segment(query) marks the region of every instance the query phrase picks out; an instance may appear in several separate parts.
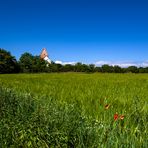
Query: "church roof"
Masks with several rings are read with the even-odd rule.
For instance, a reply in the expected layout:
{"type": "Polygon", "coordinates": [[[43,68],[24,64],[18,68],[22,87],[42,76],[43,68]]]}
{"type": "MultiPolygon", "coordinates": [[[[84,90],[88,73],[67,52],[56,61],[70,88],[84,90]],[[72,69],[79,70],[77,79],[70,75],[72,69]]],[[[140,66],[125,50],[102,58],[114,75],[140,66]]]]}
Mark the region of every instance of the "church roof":
{"type": "Polygon", "coordinates": [[[43,48],[41,54],[40,53],[40,58],[43,59],[46,57],[48,57],[48,54],[46,48],[43,48]]]}

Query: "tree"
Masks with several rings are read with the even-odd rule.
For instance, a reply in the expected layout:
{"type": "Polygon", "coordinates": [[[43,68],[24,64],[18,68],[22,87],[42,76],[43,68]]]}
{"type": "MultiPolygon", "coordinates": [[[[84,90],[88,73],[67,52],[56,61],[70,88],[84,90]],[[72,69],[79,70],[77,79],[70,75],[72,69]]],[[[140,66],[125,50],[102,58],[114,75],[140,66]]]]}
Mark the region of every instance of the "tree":
{"type": "Polygon", "coordinates": [[[90,72],[95,72],[95,65],[94,64],[90,64],[89,67],[90,72]]]}
{"type": "Polygon", "coordinates": [[[47,67],[47,62],[41,59],[40,60],[40,56],[34,56],[31,54],[27,52],[25,52],[25,53],[21,55],[19,62],[21,68],[21,72],[25,72],[28,73],[33,72],[31,73],[41,72],[45,72],[49,71],[47,69],[48,65],[47,67]]]}
{"type": "Polygon", "coordinates": [[[115,65],[114,68],[114,72],[117,73],[122,73],[122,68],[117,65],[115,65]]]}
{"type": "Polygon", "coordinates": [[[0,47],[0,73],[15,73],[19,72],[19,66],[14,56],[12,56],[10,52],[9,52],[4,49],[1,49],[0,47]]]}
{"type": "Polygon", "coordinates": [[[57,69],[58,71],[56,72],[62,72],[63,68],[64,67],[60,64],[55,64],[57,65],[57,69]]]}
{"type": "Polygon", "coordinates": [[[145,73],[146,72],[145,68],[141,67],[138,68],[140,74],[141,73],[145,73]]]}
{"type": "Polygon", "coordinates": [[[70,72],[74,71],[74,66],[70,64],[67,64],[63,66],[63,70],[61,71],[66,72],[70,72]]]}
{"type": "Polygon", "coordinates": [[[24,52],[26,53],[22,54],[19,60],[19,62],[21,69],[22,72],[33,72],[33,55],[27,52],[24,52]]]}
{"type": "Polygon", "coordinates": [[[75,64],[74,69],[75,72],[90,72],[90,69],[88,65],[80,63],[81,62],[79,62],[75,64]]]}
{"type": "Polygon", "coordinates": [[[32,72],[45,72],[46,71],[47,63],[46,61],[40,59],[40,56],[35,56],[33,57],[32,68],[32,72]]]}
{"type": "Polygon", "coordinates": [[[102,68],[100,67],[95,67],[95,72],[102,72],[102,68]]]}
{"type": "Polygon", "coordinates": [[[85,64],[82,64],[81,68],[81,72],[91,72],[91,70],[89,66],[85,64]]]}
{"type": "Polygon", "coordinates": [[[139,71],[137,67],[135,66],[130,66],[127,68],[127,72],[138,73],[139,71]]]}
{"type": "Polygon", "coordinates": [[[146,73],[148,73],[148,67],[146,67],[145,70],[146,73]]]}
{"type": "Polygon", "coordinates": [[[81,72],[82,70],[82,63],[79,62],[75,64],[74,71],[77,72],[81,72]]]}
{"type": "Polygon", "coordinates": [[[107,73],[112,72],[113,72],[113,67],[106,64],[105,64],[103,65],[102,66],[102,72],[109,72],[107,73]]]}

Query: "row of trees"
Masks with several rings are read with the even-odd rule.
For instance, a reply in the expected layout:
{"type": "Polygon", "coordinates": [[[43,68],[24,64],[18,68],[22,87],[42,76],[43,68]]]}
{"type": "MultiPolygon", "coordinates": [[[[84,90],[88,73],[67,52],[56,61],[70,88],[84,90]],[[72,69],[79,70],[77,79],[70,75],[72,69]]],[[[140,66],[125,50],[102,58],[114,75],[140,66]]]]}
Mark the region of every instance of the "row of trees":
{"type": "Polygon", "coordinates": [[[3,49],[0,49],[0,73],[29,73],[48,72],[89,72],[97,72],[120,73],[126,73],[130,72],[135,73],[148,73],[148,67],[145,68],[141,67],[139,68],[135,66],[131,66],[127,68],[122,68],[118,66],[111,66],[107,65],[107,64],[100,67],[97,67],[93,64],[88,65],[80,63],[76,63],[75,65],[66,64],[68,65],[55,64],[53,61],[51,64],[47,64],[46,61],[42,60],[41,60],[39,56],[33,56],[32,54],[25,52],[27,53],[22,54],[18,62],[13,55],[12,57],[11,53],[3,49]]]}

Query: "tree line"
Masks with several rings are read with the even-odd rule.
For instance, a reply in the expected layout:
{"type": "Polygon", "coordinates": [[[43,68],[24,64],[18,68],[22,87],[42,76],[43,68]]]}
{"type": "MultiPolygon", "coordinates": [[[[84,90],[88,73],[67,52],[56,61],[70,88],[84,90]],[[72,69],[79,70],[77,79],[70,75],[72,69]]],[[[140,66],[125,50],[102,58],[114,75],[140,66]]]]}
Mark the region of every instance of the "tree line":
{"type": "Polygon", "coordinates": [[[135,73],[148,73],[148,67],[142,67],[130,66],[126,68],[122,68],[119,66],[118,65],[112,66],[106,64],[101,66],[102,67],[98,67],[93,64],[88,64],[90,65],[84,64],[83,64],[79,62],[74,65],[68,64],[64,65],[60,64],[57,64],[53,62],[50,64],[49,64],[45,61],[41,59],[40,60],[40,56],[34,56],[30,53],[27,52],[23,53],[18,61],[16,59],[14,56],[12,56],[10,52],[0,48],[0,73],[40,73],[45,72],[49,73],[54,72],[81,72],[92,73],[96,72],[109,73],[130,73],[128,72],[135,73]]]}

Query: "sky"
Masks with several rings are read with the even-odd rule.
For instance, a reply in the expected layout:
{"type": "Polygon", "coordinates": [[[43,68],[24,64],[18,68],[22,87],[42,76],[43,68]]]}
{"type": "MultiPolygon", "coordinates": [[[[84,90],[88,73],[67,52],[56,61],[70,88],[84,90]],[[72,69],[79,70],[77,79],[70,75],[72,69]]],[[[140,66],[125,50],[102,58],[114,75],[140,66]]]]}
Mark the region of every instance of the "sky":
{"type": "Polygon", "coordinates": [[[28,52],[34,55],[39,55],[43,47],[47,49],[50,59],[60,63],[71,63],[80,62],[88,64],[93,63],[97,65],[107,64],[125,66],[129,65],[148,66],[148,0],[0,0],[0,47],[9,51],[18,59],[24,52],[28,52]]]}

